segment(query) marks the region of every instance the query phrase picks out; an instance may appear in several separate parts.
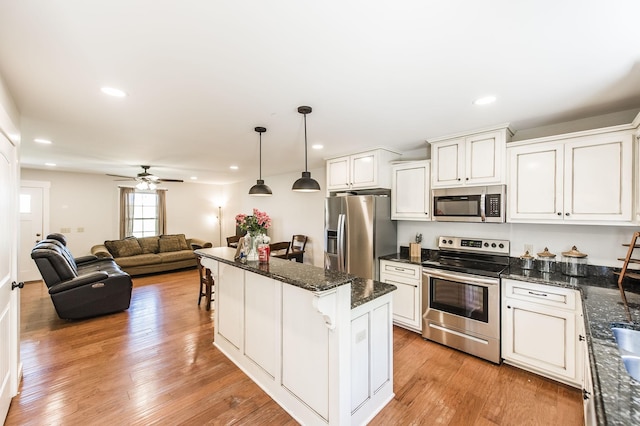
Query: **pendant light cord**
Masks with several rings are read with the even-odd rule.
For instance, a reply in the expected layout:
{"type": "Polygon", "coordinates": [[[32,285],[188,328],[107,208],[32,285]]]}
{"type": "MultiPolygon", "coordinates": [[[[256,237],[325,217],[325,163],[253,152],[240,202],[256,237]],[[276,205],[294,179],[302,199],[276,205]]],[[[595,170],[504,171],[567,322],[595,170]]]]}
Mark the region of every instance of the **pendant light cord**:
{"type": "Polygon", "coordinates": [[[305,172],[309,171],[308,170],[307,163],[307,132],[306,115],[307,115],[305,112],[304,117],[304,126],[305,144],[305,172]]]}
{"type": "Polygon", "coordinates": [[[259,135],[259,179],[262,180],[261,173],[261,138],[262,132],[260,132],[259,135]]]}

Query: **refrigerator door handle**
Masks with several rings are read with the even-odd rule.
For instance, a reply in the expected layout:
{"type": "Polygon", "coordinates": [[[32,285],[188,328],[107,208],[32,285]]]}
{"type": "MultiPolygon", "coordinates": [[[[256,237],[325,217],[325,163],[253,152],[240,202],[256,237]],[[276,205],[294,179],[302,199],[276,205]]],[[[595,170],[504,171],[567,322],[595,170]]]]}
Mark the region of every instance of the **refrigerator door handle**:
{"type": "Polygon", "coordinates": [[[338,267],[338,271],[343,272],[345,271],[345,237],[345,215],[341,213],[338,217],[337,242],[338,267]]]}

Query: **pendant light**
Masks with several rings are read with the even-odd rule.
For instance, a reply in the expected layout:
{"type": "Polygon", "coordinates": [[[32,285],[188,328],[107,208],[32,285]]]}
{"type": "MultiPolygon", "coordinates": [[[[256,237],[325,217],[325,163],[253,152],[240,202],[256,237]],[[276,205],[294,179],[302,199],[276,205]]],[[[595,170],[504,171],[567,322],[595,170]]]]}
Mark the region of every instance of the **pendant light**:
{"type": "Polygon", "coordinates": [[[266,127],[255,127],[254,130],[259,133],[260,146],[259,167],[259,178],[257,181],[256,185],[252,186],[249,191],[249,195],[256,196],[272,196],[272,191],[268,186],[264,184],[264,181],[261,176],[261,139],[262,133],[266,132],[266,127]]]}
{"type": "Polygon", "coordinates": [[[306,117],[307,114],[312,112],[312,108],[308,106],[298,106],[298,112],[304,115],[305,144],[305,170],[302,174],[302,177],[295,181],[292,187],[292,191],[305,192],[313,192],[320,191],[320,186],[318,182],[312,178],[310,173],[307,169],[307,140],[306,117]]]}

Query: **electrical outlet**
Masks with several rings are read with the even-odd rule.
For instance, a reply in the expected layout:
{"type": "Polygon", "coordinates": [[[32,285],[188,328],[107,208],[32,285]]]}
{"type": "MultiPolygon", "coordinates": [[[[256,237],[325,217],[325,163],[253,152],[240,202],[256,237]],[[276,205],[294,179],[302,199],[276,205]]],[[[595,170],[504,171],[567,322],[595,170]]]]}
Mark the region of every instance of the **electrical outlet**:
{"type": "Polygon", "coordinates": [[[84,227],[78,227],[77,230],[78,233],[83,233],[85,231],[84,227]]]}
{"type": "Polygon", "coordinates": [[[533,254],[533,245],[531,244],[524,244],[524,251],[527,252],[528,250],[529,254],[533,254]]]}
{"type": "Polygon", "coordinates": [[[71,228],[65,227],[64,227],[60,229],[60,233],[64,234],[67,233],[71,233],[71,228]]]}

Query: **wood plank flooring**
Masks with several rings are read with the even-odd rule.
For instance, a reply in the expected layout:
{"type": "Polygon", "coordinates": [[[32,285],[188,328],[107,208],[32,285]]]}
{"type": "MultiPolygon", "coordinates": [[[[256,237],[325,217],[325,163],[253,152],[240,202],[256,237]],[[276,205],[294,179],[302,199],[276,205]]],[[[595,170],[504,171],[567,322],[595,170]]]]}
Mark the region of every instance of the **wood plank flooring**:
{"type": "MultiPolygon", "coordinates": [[[[293,425],[298,424],[212,345],[213,312],[197,306],[199,284],[196,270],[135,278],[132,301],[129,311],[76,322],[61,320],[57,317],[45,286],[40,282],[28,283],[21,291],[21,353],[24,371],[19,395],[13,399],[6,422],[6,426],[21,425],[293,425]]],[[[506,365],[499,366],[422,339],[419,335],[396,327],[394,331],[394,388],[396,396],[370,424],[379,425],[582,425],[582,403],[580,391],[506,365]]]]}

